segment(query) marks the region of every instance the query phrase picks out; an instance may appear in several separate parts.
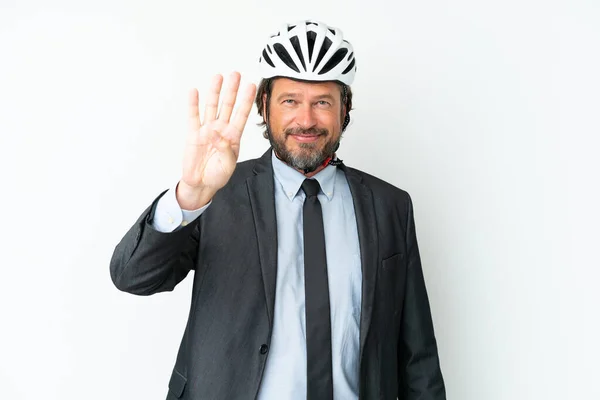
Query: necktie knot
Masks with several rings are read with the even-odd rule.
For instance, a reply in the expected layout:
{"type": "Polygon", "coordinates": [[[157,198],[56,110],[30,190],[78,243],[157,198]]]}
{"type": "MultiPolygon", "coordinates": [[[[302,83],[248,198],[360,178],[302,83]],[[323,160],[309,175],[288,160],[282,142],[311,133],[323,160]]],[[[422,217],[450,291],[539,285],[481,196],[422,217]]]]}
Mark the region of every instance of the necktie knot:
{"type": "Polygon", "coordinates": [[[301,186],[307,197],[312,197],[316,196],[319,192],[320,188],[320,186],[317,180],[315,179],[305,179],[301,186]]]}

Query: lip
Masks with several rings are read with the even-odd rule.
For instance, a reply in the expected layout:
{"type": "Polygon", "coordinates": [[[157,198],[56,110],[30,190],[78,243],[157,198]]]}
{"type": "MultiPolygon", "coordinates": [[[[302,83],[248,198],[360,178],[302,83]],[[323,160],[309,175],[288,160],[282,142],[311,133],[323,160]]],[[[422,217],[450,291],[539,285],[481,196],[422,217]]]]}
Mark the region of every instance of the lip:
{"type": "Polygon", "coordinates": [[[296,141],[305,143],[308,142],[312,142],[317,141],[320,135],[307,135],[301,134],[303,135],[291,135],[296,141]]]}

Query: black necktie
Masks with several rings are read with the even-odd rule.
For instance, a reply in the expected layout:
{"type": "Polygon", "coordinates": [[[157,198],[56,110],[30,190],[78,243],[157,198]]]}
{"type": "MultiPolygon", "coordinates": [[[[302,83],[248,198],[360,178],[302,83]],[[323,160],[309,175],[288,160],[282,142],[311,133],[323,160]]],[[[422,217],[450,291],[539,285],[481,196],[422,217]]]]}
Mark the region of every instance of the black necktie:
{"type": "Polygon", "coordinates": [[[333,400],[333,394],[331,332],[330,309],[327,269],[324,230],[321,205],[317,197],[320,187],[317,180],[307,179],[302,183],[302,188],[306,195],[303,211],[304,255],[305,292],[306,332],[307,360],[307,400],[333,400]]]}

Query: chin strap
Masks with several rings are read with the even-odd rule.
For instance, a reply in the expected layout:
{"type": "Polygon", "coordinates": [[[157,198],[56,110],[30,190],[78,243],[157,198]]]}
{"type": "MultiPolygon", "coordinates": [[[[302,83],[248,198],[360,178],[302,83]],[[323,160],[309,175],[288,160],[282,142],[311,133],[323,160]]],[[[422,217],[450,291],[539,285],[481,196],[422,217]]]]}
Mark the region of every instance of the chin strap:
{"type": "Polygon", "coordinates": [[[328,163],[329,165],[338,166],[343,165],[343,160],[339,159],[334,159],[336,160],[331,159],[328,163]]]}
{"type": "MultiPolygon", "coordinates": [[[[331,157],[327,157],[324,161],[320,166],[325,166],[329,165],[338,166],[343,165],[343,160],[342,160],[338,158],[334,159],[331,157]]],[[[303,171],[305,175],[312,172],[318,168],[318,165],[317,167],[309,169],[304,169],[303,171]]]]}

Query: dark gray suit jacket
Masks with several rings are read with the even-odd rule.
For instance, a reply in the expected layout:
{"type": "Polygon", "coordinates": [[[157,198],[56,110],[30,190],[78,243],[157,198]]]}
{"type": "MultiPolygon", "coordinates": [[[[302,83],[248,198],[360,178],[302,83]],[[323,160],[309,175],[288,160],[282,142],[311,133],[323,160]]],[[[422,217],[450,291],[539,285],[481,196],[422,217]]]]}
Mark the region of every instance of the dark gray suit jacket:
{"type": "MultiPolygon", "coordinates": [[[[133,294],[146,295],[172,290],[191,270],[195,270],[190,313],[169,385],[167,400],[220,400],[255,399],[267,360],[273,322],[277,266],[277,243],[273,172],[270,149],[261,158],[239,163],[229,183],[215,195],[212,205],[196,221],[172,233],[160,233],[150,226],[157,200],[145,211],[117,245],[110,264],[111,277],[117,288],[133,294]]],[[[360,399],[445,400],[445,391],[416,238],[411,199],[407,193],[363,172],[342,165],[352,194],[357,221],[363,275],[360,332],[360,399]]]]}

